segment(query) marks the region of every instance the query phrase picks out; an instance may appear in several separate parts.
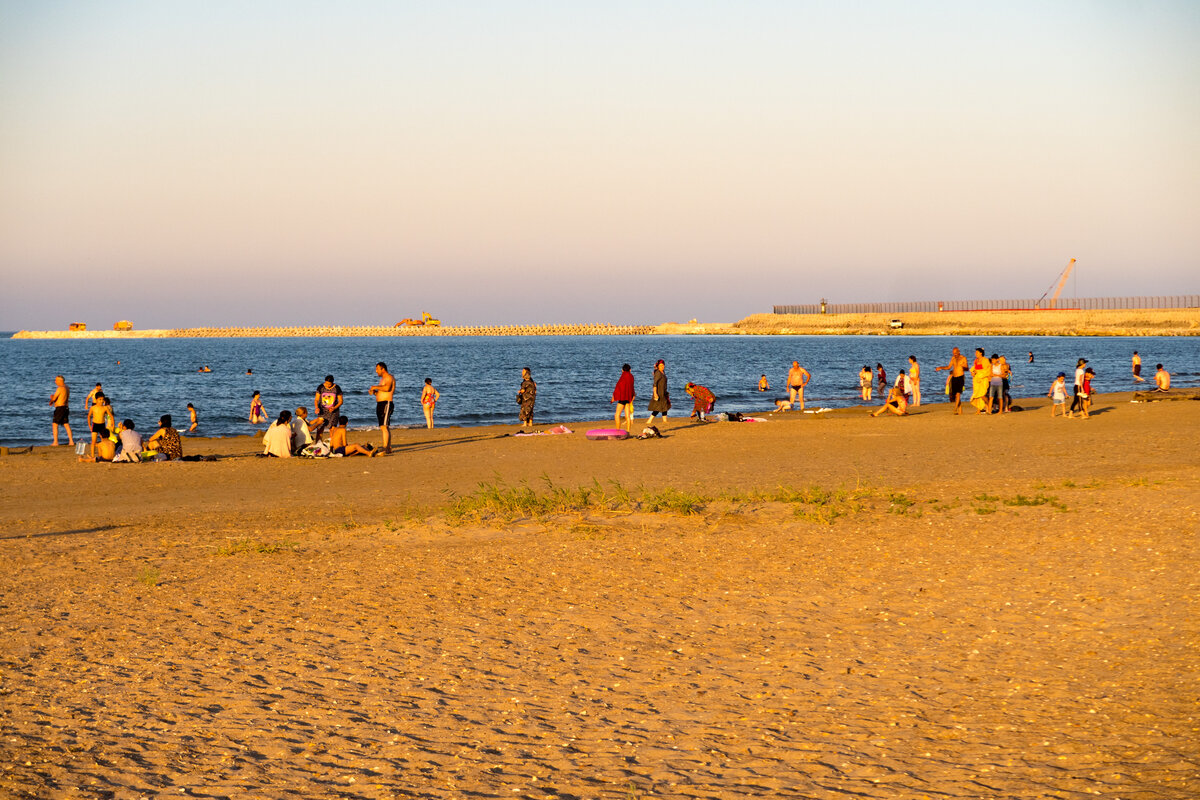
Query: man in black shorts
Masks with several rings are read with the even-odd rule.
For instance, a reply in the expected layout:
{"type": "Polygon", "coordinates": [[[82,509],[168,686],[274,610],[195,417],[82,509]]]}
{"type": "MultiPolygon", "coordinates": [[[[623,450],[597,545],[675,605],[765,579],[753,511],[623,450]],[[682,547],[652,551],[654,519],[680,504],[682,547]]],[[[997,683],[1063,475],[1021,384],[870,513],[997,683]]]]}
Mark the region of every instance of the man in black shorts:
{"type": "Polygon", "coordinates": [[[378,362],[375,368],[376,373],[380,380],[378,384],[371,387],[369,393],[375,397],[377,402],[376,407],[377,418],[381,431],[383,448],[382,452],[390,455],[390,420],[393,410],[394,378],[388,371],[385,362],[378,362]]]}
{"type": "Polygon", "coordinates": [[[52,419],[53,445],[57,446],[59,442],[59,436],[58,429],[61,424],[67,433],[69,445],[74,445],[73,438],[69,422],[69,400],[70,392],[61,374],[55,377],[55,389],[48,404],[53,406],[52,419]]]}
{"type": "Polygon", "coordinates": [[[951,373],[949,383],[949,396],[955,407],[955,414],[961,414],[961,398],[965,385],[965,372],[968,366],[966,357],[961,354],[959,348],[953,347],[949,365],[936,367],[935,371],[949,370],[951,373]]]}
{"type": "Polygon", "coordinates": [[[332,375],[327,375],[323,383],[317,387],[314,398],[314,405],[317,414],[309,428],[314,439],[318,438],[323,430],[327,427],[331,430],[335,427],[343,401],[343,394],[340,386],[335,383],[332,375]]]}

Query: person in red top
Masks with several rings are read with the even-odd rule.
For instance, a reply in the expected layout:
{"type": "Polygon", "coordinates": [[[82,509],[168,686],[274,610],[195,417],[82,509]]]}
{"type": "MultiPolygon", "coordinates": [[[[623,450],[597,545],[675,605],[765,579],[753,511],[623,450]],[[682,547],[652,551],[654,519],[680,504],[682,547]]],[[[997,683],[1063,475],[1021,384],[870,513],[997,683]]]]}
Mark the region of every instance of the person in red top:
{"type": "Polygon", "coordinates": [[[615,428],[621,428],[621,416],[624,411],[626,423],[625,430],[632,431],[634,408],[633,402],[635,398],[634,381],[630,364],[623,364],[622,372],[617,382],[613,393],[611,402],[615,404],[614,423],[615,428]]]}
{"type": "Polygon", "coordinates": [[[1094,372],[1090,367],[1085,370],[1080,394],[1081,402],[1081,417],[1085,419],[1090,418],[1090,411],[1093,393],[1092,380],[1095,376],[1094,372]]]}
{"type": "Polygon", "coordinates": [[[706,421],[706,414],[711,413],[715,403],[715,395],[706,387],[689,382],[685,387],[685,392],[694,398],[694,406],[692,417],[698,418],[701,422],[706,421]]]}

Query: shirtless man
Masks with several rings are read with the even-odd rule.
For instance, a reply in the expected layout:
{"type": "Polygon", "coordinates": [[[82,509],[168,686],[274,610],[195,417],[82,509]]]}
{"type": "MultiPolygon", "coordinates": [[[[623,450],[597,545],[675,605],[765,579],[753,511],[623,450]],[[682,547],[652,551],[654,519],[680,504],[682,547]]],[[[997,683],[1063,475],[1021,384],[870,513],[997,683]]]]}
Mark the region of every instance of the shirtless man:
{"type": "Polygon", "coordinates": [[[803,411],[805,406],[804,399],[804,388],[811,378],[810,373],[798,364],[798,361],[793,361],[792,365],[787,377],[787,383],[789,394],[789,401],[794,405],[798,403],[799,410],[803,411]]]}
{"type": "Polygon", "coordinates": [[[390,419],[394,408],[393,399],[395,382],[394,377],[388,371],[385,362],[378,362],[375,368],[375,372],[380,379],[379,383],[371,387],[369,391],[376,399],[376,413],[382,436],[383,453],[390,454],[390,419]]]}
{"type": "Polygon", "coordinates": [[[1141,377],[1141,369],[1142,361],[1138,351],[1133,351],[1132,358],[1132,372],[1135,382],[1145,382],[1145,379],[1141,377]]]}
{"type": "Polygon", "coordinates": [[[65,429],[69,445],[74,445],[73,438],[69,422],[69,402],[70,392],[61,374],[55,377],[55,389],[49,401],[49,405],[53,407],[52,423],[53,441],[54,446],[59,446],[59,436],[58,429],[61,424],[65,429]]]}
{"type": "Polygon", "coordinates": [[[1156,370],[1155,379],[1156,387],[1155,392],[1166,392],[1170,389],[1171,377],[1169,372],[1167,372],[1161,363],[1156,365],[1156,370]]]}
{"type": "Polygon", "coordinates": [[[965,383],[964,374],[968,366],[968,361],[958,348],[954,346],[949,364],[935,368],[935,371],[950,370],[950,379],[949,394],[955,406],[955,415],[961,415],[961,398],[965,383]]]}

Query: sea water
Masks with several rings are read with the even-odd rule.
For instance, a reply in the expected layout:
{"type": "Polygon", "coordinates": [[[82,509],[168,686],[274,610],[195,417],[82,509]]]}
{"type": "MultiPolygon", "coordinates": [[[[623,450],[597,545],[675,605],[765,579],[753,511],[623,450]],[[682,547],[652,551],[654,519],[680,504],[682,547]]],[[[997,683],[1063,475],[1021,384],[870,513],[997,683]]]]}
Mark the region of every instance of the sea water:
{"type": "Polygon", "coordinates": [[[373,365],[382,360],[396,377],[394,427],[424,425],[419,399],[425,377],[441,392],[435,420],[438,425],[518,424],[516,397],[523,367],[529,367],[538,386],[535,423],[565,423],[612,418],[611,394],[624,362],[633,365],[639,417],[645,414],[654,361],[665,359],[674,415],[689,415],[692,404],[683,389],[689,380],[709,387],[718,398],[716,411],[769,412],[775,398],[786,396],[785,377],[793,359],[813,375],[806,392],[807,408],[858,406],[858,370],[882,362],[891,383],[913,354],[922,366],[923,403],[944,403],[945,374],[933,369],[947,363],[953,345],[970,358],[975,347],[1007,356],[1013,367],[1013,397],[1043,396],[1060,370],[1071,377],[1078,357],[1086,358],[1097,374],[1094,386],[1099,393],[1133,390],[1130,355],[1140,350],[1147,385],[1152,386],[1155,362],[1163,362],[1178,388],[1200,385],[1200,340],[1187,337],[787,336],[664,336],[265,338],[14,340],[0,338],[0,442],[7,446],[49,443],[53,376],[62,374],[71,390],[71,424],[76,435],[87,432],[83,398],[100,381],[118,420],[132,418],[140,431],[153,431],[161,414],[171,413],[179,430],[188,428],[187,402],[195,405],[199,416],[198,436],[234,436],[262,430],[248,422],[252,392],[259,391],[271,419],[283,408],[312,407],[316,388],[329,373],[342,388],[351,429],[375,425],[375,402],[367,390],[377,382],[373,365]],[[766,374],[773,388],[762,394],[756,389],[760,374],[766,374]]]}

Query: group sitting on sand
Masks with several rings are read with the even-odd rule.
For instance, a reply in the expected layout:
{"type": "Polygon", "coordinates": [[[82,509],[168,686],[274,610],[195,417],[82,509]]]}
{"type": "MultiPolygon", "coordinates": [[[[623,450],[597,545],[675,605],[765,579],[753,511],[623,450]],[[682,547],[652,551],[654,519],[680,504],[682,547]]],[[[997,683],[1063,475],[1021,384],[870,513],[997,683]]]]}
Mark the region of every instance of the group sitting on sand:
{"type": "Polygon", "coordinates": [[[158,429],[146,441],[136,429],[133,420],[126,419],[110,433],[105,429],[103,437],[95,443],[93,453],[88,456],[80,455],[78,461],[91,463],[108,462],[112,463],[187,460],[212,460],[212,457],[184,457],[180,433],[173,426],[172,415],[166,414],[160,417],[158,429]]]}

